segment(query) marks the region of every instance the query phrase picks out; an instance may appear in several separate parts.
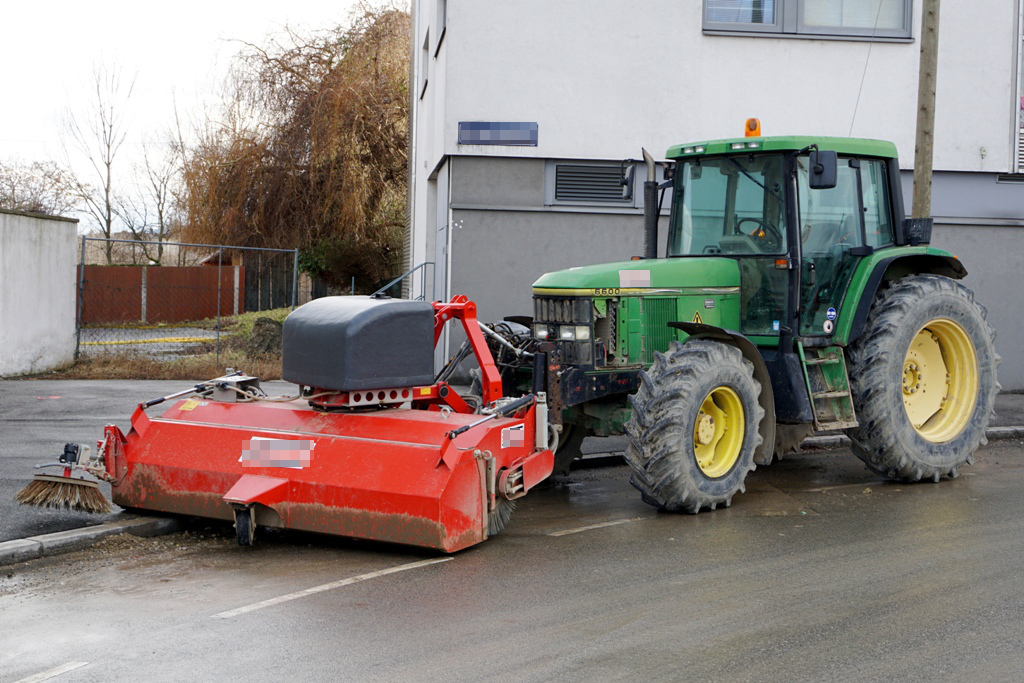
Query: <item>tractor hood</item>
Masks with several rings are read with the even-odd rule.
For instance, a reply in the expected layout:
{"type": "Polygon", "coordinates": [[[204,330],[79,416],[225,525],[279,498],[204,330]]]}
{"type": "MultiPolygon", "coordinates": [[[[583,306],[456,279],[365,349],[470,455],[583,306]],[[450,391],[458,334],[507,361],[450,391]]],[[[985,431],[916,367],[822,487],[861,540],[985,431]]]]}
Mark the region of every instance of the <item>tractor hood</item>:
{"type": "Polygon", "coordinates": [[[654,293],[658,290],[671,290],[740,287],[740,273],[737,261],[733,259],[714,257],[676,257],[657,259],[624,261],[577,267],[546,273],[533,284],[534,294],[563,295],[608,295],[654,293]]]}

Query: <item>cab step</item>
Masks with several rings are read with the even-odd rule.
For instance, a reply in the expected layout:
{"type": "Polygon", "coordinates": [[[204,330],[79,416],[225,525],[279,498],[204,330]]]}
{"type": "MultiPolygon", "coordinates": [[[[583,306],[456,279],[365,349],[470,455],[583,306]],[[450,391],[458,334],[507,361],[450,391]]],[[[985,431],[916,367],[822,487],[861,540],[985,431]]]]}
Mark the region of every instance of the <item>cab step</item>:
{"type": "Polygon", "coordinates": [[[798,341],[798,350],[814,414],[814,427],[816,431],[841,430],[858,426],[851,394],[843,349],[839,346],[817,347],[805,347],[798,341]]]}

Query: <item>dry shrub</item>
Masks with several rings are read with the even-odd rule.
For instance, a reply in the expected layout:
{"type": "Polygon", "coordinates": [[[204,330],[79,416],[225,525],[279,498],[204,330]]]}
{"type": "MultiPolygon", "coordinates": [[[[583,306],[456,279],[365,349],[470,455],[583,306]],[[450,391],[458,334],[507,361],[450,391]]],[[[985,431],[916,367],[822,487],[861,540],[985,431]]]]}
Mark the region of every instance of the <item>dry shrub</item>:
{"type": "Polygon", "coordinates": [[[203,380],[221,376],[228,366],[267,381],[281,379],[281,357],[275,356],[249,357],[239,350],[222,350],[218,361],[215,353],[186,356],[171,361],[158,359],[130,352],[105,354],[81,359],[74,365],[55,374],[60,378],[73,379],[108,379],[131,380],[156,379],[185,380],[203,380]]]}
{"type": "Polygon", "coordinates": [[[223,110],[199,129],[196,142],[183,150],[187,216],[184,234],[186,241],[278,248],[302,248],[304,269],[332,284],[347,284],[353,275],[366,287],[393,275],[400,259],[406,200],[410,20],[407,12],[394,8],[362,8],[353,17],[350,25],[308,36],[289,31],[266,47],[248,45],[238,58],[225,87],[223,110]]]}

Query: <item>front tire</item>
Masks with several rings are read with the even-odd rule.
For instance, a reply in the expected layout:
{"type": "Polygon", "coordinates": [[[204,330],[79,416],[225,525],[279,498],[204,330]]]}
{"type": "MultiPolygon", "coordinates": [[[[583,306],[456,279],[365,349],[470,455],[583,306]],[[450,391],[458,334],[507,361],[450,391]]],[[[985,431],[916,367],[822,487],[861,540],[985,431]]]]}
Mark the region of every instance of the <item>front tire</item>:
{"type": "Polygon", "coordinates": [[[757,401],[762,387],[753,377],[753,367],[735,347],[713,341],[695,340],[683,345],[674,341],[666,354],[656,353],[653,366],[641,375],[641,388],[629,399],[634,414],[625,427],[628,440],[626,459],[632,469],[631,484],[640,491],[644,501],[666,511],[694,513],[730,504],[735,493],[744,491],[745,477],[754,469],[753,456],[762,439],[758,430],[765,413],[757,401]]]}
{"type": "Polygon", "coordinates": [[[874,302],[863,334],[850,348],[851,391],[860,426],[847,431],[855,454],[877,474],[902,481],[938,480],[944,475],[956,477],[961,466],[973,462],[973,454],[983,442],[999,387],[995,370],[1000,359],[994,348],[995,331],[985,321],[985,309],[974,301],[973,292],[955,280],[937,275],[919,275],[901,279],[882,292],[874,302]]]}

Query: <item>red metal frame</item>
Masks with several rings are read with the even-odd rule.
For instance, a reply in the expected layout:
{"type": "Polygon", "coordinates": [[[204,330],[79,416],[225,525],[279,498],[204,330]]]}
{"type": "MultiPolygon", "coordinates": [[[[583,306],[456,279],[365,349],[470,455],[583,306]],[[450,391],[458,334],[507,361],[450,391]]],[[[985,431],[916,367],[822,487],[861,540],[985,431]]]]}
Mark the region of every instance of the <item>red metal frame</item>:
{"type": "MultiPolygon", "coordinates": [[[[492,403],[502,397],[502,384],[501,377],[479,325],[475,304],[463,295],[457,295],[448,303],[434,302],[434,346],[436,347],[445,326],[449,321],[456,320],[461,322],[481,371],[482,398],[485,405],[492,403]]],[[[462,413],[472,413],[476,410],[467,403],[445,382],[438,382],[432,385],[411,388],[413,404],[417,406],[431,405],[436,406],[446,405],[453,410],[462,413]]],[[[317,398],[311,400],[311,404],[324,408],[345,407],[349,405],[349,394],[345,392],[327,392],[314,388],[311,393],[318,394],[317,398]]]]}
{"type": "Polygon", "coordinates": [[[434,343],[436,347],[446,322],[452,319],[460,320],[481,370],[481,380],[484,404],[488,404],[502,397],[502,385],[501,378],[478,322],[475,304],[463,295],[456,295],[449,303],[434,302],[435,317],[434,322],[434,343]]]}

